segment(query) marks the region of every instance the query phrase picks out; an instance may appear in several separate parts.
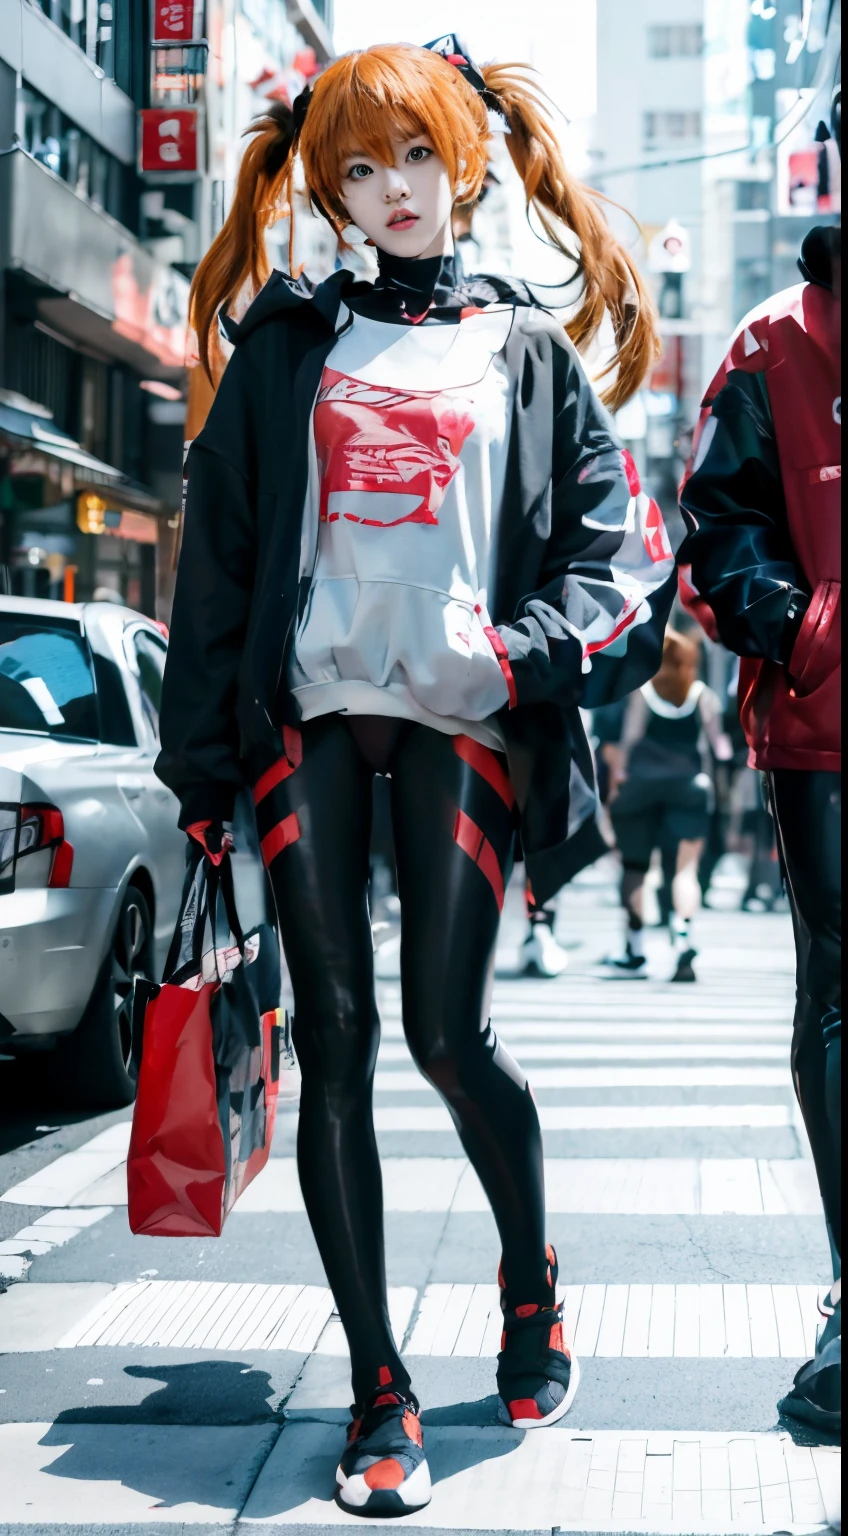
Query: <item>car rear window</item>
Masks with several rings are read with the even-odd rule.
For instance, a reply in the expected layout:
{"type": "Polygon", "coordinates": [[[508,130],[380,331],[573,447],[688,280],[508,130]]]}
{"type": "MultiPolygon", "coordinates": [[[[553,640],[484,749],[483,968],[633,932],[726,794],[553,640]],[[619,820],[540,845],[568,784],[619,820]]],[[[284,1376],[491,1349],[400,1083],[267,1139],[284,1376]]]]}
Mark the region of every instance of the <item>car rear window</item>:
{"type": "Polygon", "coordinates": [[[57,737],[98,740],[98,722],[94,678],[87,646],[79,630],[72,627],[47,623],[16,614],[0,613],[0,729],[31,732],[57,737]]]}

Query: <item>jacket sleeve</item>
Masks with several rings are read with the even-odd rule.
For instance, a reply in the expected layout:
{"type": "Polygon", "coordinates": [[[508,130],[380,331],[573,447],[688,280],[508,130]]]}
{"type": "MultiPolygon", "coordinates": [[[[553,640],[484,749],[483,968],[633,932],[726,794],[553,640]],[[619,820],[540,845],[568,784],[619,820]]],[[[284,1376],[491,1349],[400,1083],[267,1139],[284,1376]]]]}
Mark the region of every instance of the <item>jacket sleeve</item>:
{"type": "Polygon", "coordinates": [[[691,568],[691,586],[713,613],[720,638],[735,654],[786,663],[789,659],[810,598],[802,589],[790,539],[778,456],[764,373],[724,367],[708,391],[693,445],[693,457],[681,488],[680,503],[688,531],[678,558],[691,568]]]}
{"type": "Polygon", "coordinates": [[[547,700],[594,709],[622,697],[654,675],[660,664],[663,636],[676,588],[674,556],[659,506],[642,491],[633,457],[620,445],[609,417],[590,384],[570,342],[553,346],[554,423],[551,528],[538,590],[524,598],[511,625],[498,627],[513,680],[512,703],[534,703],[547,700]]]}
{"type": "Polygon", "coordinates": [[[180,827],[185,828],[198,820],[230,820],[242,779],[236,711],[237,679],[253,587],[256,549],[252,427],[244,355],[238,349],[227,367],[204,428],[189,450],[183,539],[178,570],[160,716],[161,751],[156,764],[156,773],[181,801],[180,827]]]}

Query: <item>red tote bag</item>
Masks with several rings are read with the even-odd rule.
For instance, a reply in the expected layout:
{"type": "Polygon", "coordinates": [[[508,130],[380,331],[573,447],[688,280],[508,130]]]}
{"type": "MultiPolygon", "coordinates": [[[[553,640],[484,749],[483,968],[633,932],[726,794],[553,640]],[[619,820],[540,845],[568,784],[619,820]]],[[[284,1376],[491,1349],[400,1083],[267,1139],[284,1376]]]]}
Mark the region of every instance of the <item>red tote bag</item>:
{"type": "Polygon", "coordinates": [[[161,988],[140,983],[134,1005],[134,1053],[138,1066],[138,1086],[127,1166],[129,1223],[133,1233],[168,1236],[218,1236],[236,1199],[267,1162],[274,1130],[279,1079],[281,1012],[273,1003],[279,999],[279,953],[274,932],[266,925],[244,938],[235,911],[229,855],[218,872],[200,853],[189,865],[180,913],[161,988]],[[219,949],[215,934],[219,890],[236,945],[219,949]],[[212,931],[212,949],[203,957],[203,938],[207,925],[212,931]]]}

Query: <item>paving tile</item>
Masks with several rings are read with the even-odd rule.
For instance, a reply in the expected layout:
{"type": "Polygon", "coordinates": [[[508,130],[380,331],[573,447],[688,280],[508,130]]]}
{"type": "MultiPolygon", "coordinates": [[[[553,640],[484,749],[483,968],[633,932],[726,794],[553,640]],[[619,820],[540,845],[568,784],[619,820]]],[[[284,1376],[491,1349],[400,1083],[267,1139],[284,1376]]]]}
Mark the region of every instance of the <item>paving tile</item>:
{"type": "Polygon", "coordinates": [[[85,1526],[95,1531],[106,1522],[112,1527],[159,1524],[181,1527],[204,1523],[226,1527],[232,1522],[278,1434],[275,1428],[234,1426],[222,1428],[97,1424],[26,1423],[0,1425],[0,1462],[16,1472],[0,1482],[0,1530],[16,1523],[42,1527],[85,1526]]]}

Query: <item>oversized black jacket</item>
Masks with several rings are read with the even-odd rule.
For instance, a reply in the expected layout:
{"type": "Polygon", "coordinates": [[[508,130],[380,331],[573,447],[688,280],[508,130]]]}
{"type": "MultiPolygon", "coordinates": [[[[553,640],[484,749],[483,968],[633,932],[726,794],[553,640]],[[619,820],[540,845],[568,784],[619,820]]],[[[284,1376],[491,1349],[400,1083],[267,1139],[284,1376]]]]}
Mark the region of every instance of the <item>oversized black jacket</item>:
{"type": "MultiPolygon", "coordinates": [[[[510,284],[470,279],[476,303],[507,302],[515,309],[504,353],[513,387],[506,480],[497,528],[488,608],[507,653],[513,704],[500,714],[518,807],[524,855],[536,899],[541,903],[604,849],[596,823],[595,774],[578,707],[605,703],[641,685],[659,666],[664,627],[675,589],[674,562],[659,510],[640,490],[638,478],[561,327],[510,284]]],[[[300,580],[302,514],[307,487],[309,419],[325,362],[350,313],[344,301],[352,276],[340,271],[316,288],[274,272],[240,325],[227,327],[236,347],[203,430],[188,455],[186,512],[161,710],[162,749],[156,771],[182,801],[181,825],[230,818],[251,747],[280,747],[282,724],[297,724],[298,708],[287,686],[286,657],[295,622],[308,593],[309,577],[300,580]]]]}

